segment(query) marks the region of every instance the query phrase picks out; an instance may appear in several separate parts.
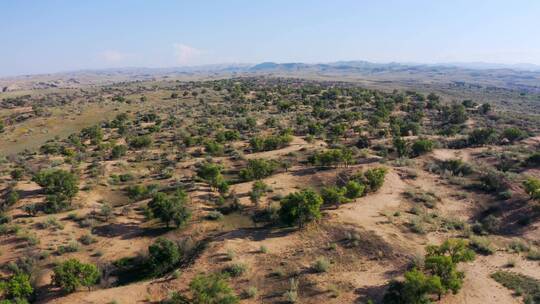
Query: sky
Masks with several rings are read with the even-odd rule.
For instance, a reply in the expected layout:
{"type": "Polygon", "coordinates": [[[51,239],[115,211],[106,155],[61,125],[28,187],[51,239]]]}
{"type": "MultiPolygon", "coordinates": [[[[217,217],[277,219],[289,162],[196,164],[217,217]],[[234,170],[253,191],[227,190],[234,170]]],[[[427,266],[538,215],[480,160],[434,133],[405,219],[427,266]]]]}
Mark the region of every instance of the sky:
{"type": "Polygon", "coordinates": [[[0,0],[0,76],[58,72],[75,70],[126,67],[170,67],[228,63],[293,62],[329,62],[345,60],[365,60],[375,62],[443,63],[449,62],[529,63],[540,64],[540,1],[536,0],[329,0],[229,0],[225,1],[111,0],[0,0]]]}

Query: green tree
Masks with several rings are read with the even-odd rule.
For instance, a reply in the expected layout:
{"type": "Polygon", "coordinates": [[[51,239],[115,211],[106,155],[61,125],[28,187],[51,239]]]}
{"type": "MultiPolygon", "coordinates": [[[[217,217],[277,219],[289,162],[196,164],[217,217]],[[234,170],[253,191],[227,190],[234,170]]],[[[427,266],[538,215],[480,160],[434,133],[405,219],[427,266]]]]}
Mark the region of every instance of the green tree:
{"type": "Polygon", "coordinates": [[[24,173],[23,169],[18,168],[14,168],[10,173],[11,178],[15,180],[20,180],[22,177],[24,173]]]}
{"type": "Polygon", "coordinates": [[[249,159],[247,165],[247,167],[240,170],[239,175],[242,180],[246,181],[262,179],[269,176],[273,174],[277,168],[279,164],[276,160],[256,159],[249,159]]]}
{"type": "Polygon", "coordinates": [[[519,140],[524,138],[527,136],[526,132],[523,131],[518,128],[514,127],[512,127],[504,129],[501,135],[501,138],[506,139],[511,142],[516,142],[514,141],[519,140]]]}
{"type": "Polygon", "coordinates": [[[139,149],[149,147],[152,145],[152,138],[148,135],[142,135],[140,136],[134,137],[130,139],[129,140],[129,146],[134,149],[139,149]]]}
{"type": "Polygon", "coordinates": [[[432,141],[428,139],[419,139],[413,143],[411,147],[412,155],[415,156],[419,156],[426,153],[431,152],[433,149],[434,145],[433,141],[432,141]]]}
{"type": "Polygon", "coordinates": [[[45,208],[45,212],[51,213],[61,211],[69,206],[73,198],[77,193],[79,189],[78,180],[75,175],[67,171],[59,169],[52,169],[48,170],[42,170],[32,178],[37,184],[44,188],[46,195],[47,193],[45,208]]]}
{"type": "Polygon", "coordinates": [[[321,196],[323,200],[324,204],[331,205],[335,205],[337,209],[337,207],[342,204],[348,202],[348,200],[346,196],[345,197],[346,190],[345,188],[341,188],[336,186],[328,186],[330,187],[326,187],[322,188],[321,192],[321,196]]]}
{"type": "Polygon", "coordinates": [[[74,292],[78,288],[82,286],[90,287],[98,282],[100,275],[98,268],[95,265],[82,263],[76,259],[70,259],[55,266],[52,279],[53,283],[64,291],[68,293],[74,292]]]}
{"type": "Polygon", "coordinates": [[[82,129],[81,133],[81,137],[83,138],[90,139],[92,144],[96,145],[100,143],[103,139],[103,132],[102,128],[98,125],[82,129]]]}
{"type": "Polygon", "coordinates": [[[523,183],[523,185],[527,194],[532,198],[530,199],[539,200],[540,200],[540,180],[536,178],[532,177],[528,177],[523,183]]]}
{"type": "Polygon", "coordinates": [[[75,175],[67,171],[59,169],[53,169],[49,170],[43,170],[34,176],[33,180],[44,189],[47,194],[62,194],[70,198],[74,197],[78,191],[78,181],[75,175]]]}
{"type": "Polygon", "coordinates": [[[249,194],[251,202],[257,205],[259,202],[261,197],[265,195],[267,190],[268,190],[268,185],[267,185],[262,181],[258,180],[253,183],[252,188],[252,189],[249,194]]]}
{"type": "Polygon", "coordinates": [[[10,277],[6,282],[0,283],[0,290],[3,290],[7,297],[11,299],[25,299],[31,296],[33,292],[33,288],[30,282],[30,276],[25,273],[19,272],[10,277]]]}
{"type": "Polygon", "coordinates": [[[288,225],[298,225],[301,229],[305,223],[315,219],[319,219],[321,215],[320,210],[323,200],[319,195],[312,190],[307,189],[299,192],[292,193],[288,195],[281,200],[281,207],[279,210],[279,216],[282,221],[283,222],[288,225]]]}
{"type": "Polygon", "coordinates": [[[441,287],[437,293],[440,299],[441,295],[451,290],[454,294],[458,292],[462,285],[464,277],[464,273],[457,270],[457,264],[461,262],[470,261],[474,259],[474,252],[468,247],[468,243],[460,239],[449,239],[439,246],[434,246],[434,245],[426,247],[425,268],[432,276],[438,277],[441,283],[441,287]]]}
{"type": "Polygon", "coordinates": [[[344,148],[340,149],[330,149],[323,151],[318,151],[309,157],[308,161],[314,165],[323,167],[336,166],[342,163],[346,168],[352,160],[352,151],[349,149],[344,148]]]}
{"type": "Polygon", "coordinates": [[[197,275],[190,283],[189,287],[192,294],[192,304],[235,304],[239,302],[239,298],[235,294],[233,290],[228,284],[226,275],[218,273],[206,275],[201,274],[197,275]]]}
{"type": "Polygon", "coordinates": [[[471,132],[468,136],[468,143],[471,145],[477,145],[479,146],[493,143],[495,140],[495,136],[496,134],[494,129],[490,128],[483,128],[479,129],[476,129],[471,132]]]}
{"type": "Polygon", "coordinates": [[[396,281],[392,281],[383,299],[383,304],[427,304],[431,303],[429,296],[431,294],[437,293],[441,290],[442,286],[439,278],[435,276],[428,276],[418,269],[414,269],[404,274],[405,280],[402,282],[396,281]]]}
{"type": "Polygon", "coordinates": [[[224,181],[220,171],[224,168],[221,165],[208,162],[205,162],[200,165],[197,169],[197,175],[201,178],[208,182],[211,186],[215,188],[219,186],[224,181]]]}
{"type": "Polygon", "coordinates": [[[188,195],[183,191],[179,189],[174,195],[170,196],[162,192],[156,193],[153,198],[148,204],[148,206],[153,216],[159,218],[168,227],[172,221],[177,227],[184,225],[189,219],[191,215],[190,210],[186,206],[188,195]]]}
{"type": "Polygon", "coordinates": [[[223,145],[220,144],[215,141],[211,140],[207,140],[205,144],[205,152],[213,156],[219,156],[223,155],[224,151],[224,149],[223,145]]]}
{"type": "Polygon", "coordinates": [[[5,202],[5,206],[11,206],[18,202],[20,198],[19,192],[17,190],[11,189],[7,195],[6,194],[5,202]]]}
{"type": "Polygon", "coordinates": [[[126,155],[127,149],[128,148],[124,145],[116,145],[112,148],[111,153],[111,158],[113,159],[117,159],[125,155],[126,155]]]}
{"type": "Polygon", "coordinates": [[[353,180],[351,180],[346,183],[345,187],[346,193],[345,191],[345,196],[350,199],[354,199],[359,197],[363,195],[365,191],[366,187],[364,184],[358,183],[360,182],[353,180]]]}
{"type": "Polygon", "coordinates": [[[148,261],[148,267],[155,275],[159,275],[164,273],[168,271],[176,265],[180,261],[182,254],[177,244],[167,239],[160,237],[153,244],[148,247],[149,254],[148,261]]]}
{"type": "Polygon", "coordinates": [[[409,155],[409,146],[407,142],[403,139],[400,137],[394,137],[393,141],[393,145],[399,157],[405,157],[409,155]]]}
{"type": "Polygon", "coordinates": [[[369,191],[371,192],[375,192],[379,190],[382,186],[384,184],[384,180],[388,170],[387,169],[383,167],[378,167],[380,168],[375,168],[367,170],[364,174],[364,178],[369,191]]]}
{"type": "Polygon", "coordinates": [[[478,110],[480,114],[486,114],[490,112],[491,112],[492,106],[491,108],[491,104],[487,103],[485,103],[481,105],[478,110]]]}

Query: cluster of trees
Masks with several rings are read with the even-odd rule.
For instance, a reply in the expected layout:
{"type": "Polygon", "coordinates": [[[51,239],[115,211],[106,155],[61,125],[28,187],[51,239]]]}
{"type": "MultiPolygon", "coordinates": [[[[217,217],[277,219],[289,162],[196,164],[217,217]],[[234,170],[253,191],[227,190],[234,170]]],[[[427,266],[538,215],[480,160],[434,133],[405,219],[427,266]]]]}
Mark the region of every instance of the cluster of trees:
{"type": "Polygon", "coordinates": [[[526,138],[528,136],[527,132],[515,127],[504,128],[499,134],[494,128],[480,128],[472,130],[469,134],[467,140],[467,144],[471,146],[479,146],[491,144],[498,142],[503,143],[507,142],[510,143],[526,138]]]}
{"type": "Polygon", "coordinates": [[[352,176],[341,186],[336,185],[324,187],[321,191],[321,195],[325,204],[338,206],[351,200],[362,196],[370,192],[375,192],[383,185],[385,176],[387,172],[386,168],[381,167],[367,170],[365,172],[356,174],[352,176]]]}
{"type": "Polygon", "coordinates": [[[279,217],[282,223],[289,225],[296,225],[302,228],[306,223],[321,218],[320,208],[323,203],[338,205],[346,202],[350,199],[357,198],[368,192],[375,192],[383,185],[385,176],[387,172],[386,168],[381,167],[367,170],[365,172],[352,176],[349,180],[343,187],[334,186],[322,188],[321,195],[310,189],[305,189],[301,191],[292,193],[284,197],[280,202],[279,217]]]}
{"type": "Polygon", "coordinates": [[[199,165],[197,169],[197,176],[206,181],[212,188],[217,189],[220,193],[224,193],[228,192],[229,186],[228,182],[225,179],[222,174],[223,167],[218,164],[206,162],[199,165]]]}
{"type": "Polygon", "coordinates": [[[150,147],[152,144],[152,138],[148,135],[140,135],[142,136],[137,136],[129,139],[128,141],[129,145],[132,149],[140,149],[150,147]]]}
{"type": "Polygon", "coordinates": [[[54,213],[65,209],[70,206],[72,200],[79,190],[78,179],[73,173],[59,169],[47,169],[41,171],[34,176],[32,180],[42,187],[47,195],[44,210],[47,213],[54,213]]]}
{"type": "Polygon", "coordinates": [[[315,166],[326,167],[338,166],[340,164],[346,167],[352,162],[353,158],[353,153],[351,149],[345,148],[341,148],[339,149],[330,149],[322,151],[318,151],[316,152],[308,158],[308,161],[315,166]]]}
{"type": "Polygon", "coordinates": [[[393,145],[399,157],[416,157],[428,153],[432,151],[435,145],[433,141],[428,139],[421,139],[415,140],[412,144],[400,137],[394,137],[393,141],[393,145]]]}
{"type": "Polygon", "coordinates": [[[307,189],[299,192],[292,193],[283,198],[280,203],[279,216],[282,222],[288,225],[298,225],[301,229],[307,222],[321,218],[320,208],[323,203],[321,196],[311,189],[307,189]]]}
{"type": "Polygon", "coordinates": [[[126,155],[127,151],[127,147],[124,145],[114,145],[111,150],[111,159],[118,159],[126,155]]]}
{"type": "Polygon", "coordinates": [[[166,225],[167,229],[172,221],[177,227],[183,226],[188,221],[191,216],[191,212],[186,205],[188,201],[188,196],[186,192],[182,190],[178,190],[172,195],[167,195],[166,193],[160,192],[156,193],[148,204],[148,208],[151,216],[159,219],[166,225]]]}
{"type": "Polygon", "coordinates": [[[461,262],[470,261],[474,259],[474,252],[468,248],[468,244],[464,240],[458,239],[449,239],[439,246],[432,245],[427,247],[424,264],[423,267],[417,266],[404,274],[405,279],[402,281],[395,281],[391,282],[387,292],[384,297],[383,302],[387,304],[416,303],[431,303],[431,296],[437,296],[439,301],[443,295],[449,292],[456,293],[459,291],[463,283],[464,273],[457,270],[457,265],[461,262]]]}
{"type": "Polygon", "coordinates": [[[274,150],[282,148],[286,146],[291,142],[293,138],[289,131],[288,131],[278,135],[272,135],[264,137],[258,136],[251,139],[249,143],[252,151],[255,152],[267,151],[274,150]]]}
{"type": "Polygon", "coordinates": [[[204,145],[206,153],[212,156],[219,156],[223,155],[225,150],[223,145],[213,140],[207,140],[204,145]]]}
{"type": "Polygon", "coordinates": [[[54,268],[52,278],[53,284],[61,288],[65,292],[70,293],[75,291],[81,287],[90,287],[98,282],[100,278],[100,272],[95,265],[83,263],[75,259],[70,259],[61,263],[54,268]]]}
{"type": "Polygon", "coordinates": [[[245,181],[258,180],[262,179],[271,175],[276,171],[279,166],[279,162],[274,160],[258,159],[249,159],[246,167],[240,170],[239,175],[240,178],[245,181]]]}

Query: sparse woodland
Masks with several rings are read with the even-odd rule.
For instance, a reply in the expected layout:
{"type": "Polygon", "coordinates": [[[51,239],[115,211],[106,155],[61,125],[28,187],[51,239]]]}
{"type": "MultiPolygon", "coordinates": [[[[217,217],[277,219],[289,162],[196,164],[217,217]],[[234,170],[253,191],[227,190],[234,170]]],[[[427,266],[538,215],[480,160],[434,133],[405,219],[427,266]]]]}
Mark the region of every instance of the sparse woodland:
{"type": "Polygon", "coordinates": [[[459,100],[434,91],[384,90],[367,89],[353,82],[270,77],[242,77],[200,81],[138,81],[62,90],[45,89],[23,94],[0,94],[0,303],[347,303],[540,303],[540,117],[532,111],[510,111],[507,104],[463,98],[459,100]]]}

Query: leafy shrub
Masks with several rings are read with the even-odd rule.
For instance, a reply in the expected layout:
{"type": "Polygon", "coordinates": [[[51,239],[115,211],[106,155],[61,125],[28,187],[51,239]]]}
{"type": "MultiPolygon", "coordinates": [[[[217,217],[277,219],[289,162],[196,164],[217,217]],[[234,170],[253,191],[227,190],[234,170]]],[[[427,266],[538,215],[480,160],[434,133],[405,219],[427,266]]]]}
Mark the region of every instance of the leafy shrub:
{"type": "Polygon", "coordinates": [[[78,288],[82,286],[88,287],[97,283],[100,277],[100,273],[95,265],[82,263],[75,259],[70,259],[60,264],[54,268],[54,273],[52,279],[54,284],[59,287],[64,291],[68,293],[74,292],[78,288]]]}
{"type": "Polygon", "coordinates": [[[411,149],[413,157],[414,156],[419,156],[421,155],[432,151],[434,147],[434,142],[428,139],[422,139],[415,141],[412,145],[411,149]]]}
{"type": "MultiPolygon", "coordinates": [[[[19,272],[11,276],[6,282],[0,282],[0,289],[5,295],[8,299],[12,299],[16,300],[12,303],[23,303],[22,300],[30,297],[33,293],[33,288],[30,282],[30,277],[27,273],[19,272]],[[21,300],[21,302],[18,301],[21,300]]],[[[13,302],[8,302],[6,303],[11,303],[13,302]]]]}
{"type": "Polygon", "coordinates": [[[205,152],[213,156],[219,156],[223,155],[224,151],[224,146],[212,140],[208,140],[205,144],[205,152]]]}
{"type": "Polygon", "coordinates": [[[130,147],[134,149],[139,149],[149,147],[152,145],[152,138],[148,135],[142,135],[140,136],[134,137],[129,140],[128,142],[130,147]]]}
{"type": "Polygon", "coordinates": [[[156,193],[153,198],[148,204],[148,206],[153,216],[158,218],[169,227],[170,222],[172,222],[178,227],[182,226],[188,221],[191,216],[190,210],[185,206],[188,198],[187,194],[183,190],[178,190],[174,195],[170,196],[162,192],[156,193]]]}
{"type": "Polygon", "coordinates": [[[238,263],[234,263],[224,268],[223,272],[226,273],[232,277],[238,277],[242,275],[246,272],[247,268],[245,264],[238,263]]]}
{"type": "Polygon", "coordinates": [[[471,132],[468,137],[468,145],[479,146],[494,143],[496,134],[494,129],[490,128],[485,128],[483,129],[476,129],[471,132]]]}
{"type": "Polygon", "coordinates": [[[470,261],[474,259],[474,253],[469,249],[465,241],[458,239],[449,239],[439,246],[427,246],[424,264],[424,271],[415,268],[405,273],[405,281],[392,281],[383,299],[383,303],[388,304],[411,303],[430,303],[430,295],[435,294],[440,297],[450,291],[454,294],[458,292],[462,285],[464,277],[464,273],[457,270],[457,264],[461,262],[470,261]]]}
{"type": "Polygon", "coordinates": [[[536,167],[540,166],[540,152],[536,152],[532,154],[526,159],[526,163],[528,166],[532,166],[536,167]]]}
{"type": "Polygon", "coordinates": [[[239,302],[238,298],[235,294],[233,290],[229,285],[227,281],[227,276],[222,274],[211,274],[207,275],[199,274],[191,281],[189,287],[192,294],[192,304],[235,304],[239,302]]]}
{"type": "Polygon", "coordinates": [[[113,159],[117,159],[121,157],[126,155],[127,151],[127,147],[124,145],[114,145],[111,151],[111,158],[113,159]]]}
{"type": "Polygon", "coordinates": [[[48,170],[42,170],[32,178],[37,184],[44,188],[45,192],[52,195],[62,195],[68,198],[74,197],[78,191],[78,181],[75,175],[67,171],[62,170],[58,169],[52,169],[48,170]]]}
{"type": "Polygon", "coordinates": [[[480,254],[485,255],[489,255],[494,254],[495,250],[489,239],[484,237],[473,237],[472,239],[471,237],[470,247],[475,251],[480,254]]]}
{"type": "Polygon", "coordinates": [[[281,135],[275,136],[259,137],[255,137],[250,140],[250,146],[253,152],[257,152],[274,150],[282,148],[286,146],[291,142],[293,138],[290,134],[286,133],[281,135]]]}
{"type": "Polygon", "coordinates": [[[532,177],[528,177],[523,183],[523,185],[527,194],[532,198],[530,199],[539,200],[540,200],[540,180],[536,178],[532,177]]]}
{"type": "Polygon", "coordinates": [[[258,159],[249,159],[247,165],[247,167],[239,171],[239,175],[242,180],[247,181],[265,178],[273,174],[278,166],[278,162],[274,160],[258,159]]]}
{"type": "Polygon", "coordinates": [[[321,196],[323,200],[324,204],[331,205],[339,206],[339,205],[348,201],[347,197],[345,197],[345,195],[346,189],[335,186],[329,186],[331,187],[326,187],[322,188],[321,192],[321,196]]]}
{"type": "Polygon", "coordinates": [[[167,239],[160,237],[153,244],[148,247],[149,254],[147,263],[148,267],[152,270],[153,274],[158,275],[162,274],[168,271],[173,267],[181,260],[182,254],[177,244],[167,239]]]}
{"type": "Polygon", "coordinates": [[[157,185],[156,185],[150,184],[152,185],[135,185],[127,187],[126,190],[128,197],[136,201],[139,200],[147,198],[153,195],[157,190],[157,185]]]}
{"type": "Polygon", "coordinates": [[[345,188],[345,194],[346,198],[350,199],[354,199],[364,195],[366,188],[366,186],[354,180],[351,180],[346,183],[345,188]]]}
{"type": "Polygon", "coordinates": [[[288,195],[281,200],[281,207],[279,210],[279,216],[282,222],[288,225],[297,225],[301,228],[307,222],[320,218],[320,207],[323,202],[322,198],[312,190],[307,189],[299,192],[292,193],[288,195]]]}
{"type": "Polygon", "coordinates": [[[252,188],[252,189],[249,193],[250,199],[252,203],[257,204],[258,204],[261,197],[266,194],[267,189],[268,191],[268,186],[263,182],[259,180],[258,180],[253,183],[252,188]]]}
{"type": "Polygon", "coordinates": [[[513,142],[524,138],[528,135],[525,132],[519,129],[514,127],[510,127],[503,130],[501,137],[502,139],[506,139],[511,142],[513,142]]]}
{"type": "Polygon", "coordinates": [[[25,171],[19,168],[14,168],[10,173],[11,178],[15,180],[20,180],[22,177],[25,171]]]}
{"type": "Polygon", "coordinates": [[[321,257],[317,259],[313,265],[313,268],[315,272],[320,273],[327,272],[330,266],[330,262],[324,257],[321,257]]]}
{"type": "Polygon", "coordinates": [[[416,269],[406,272],[404,276],[405,278],[404,282],[398,281],[391,281],[388,289],[383,298],[383,304],[416,303],[420,304],[423,303],[431,303],[429,299],[429,295],[441,292],[442,288],[442,285],[439,277],[426,275],[421,271],[416,269]]]}
{"type": "Polygon", "coordinates": [[[400,137],[394,137],[393,142],[393,146],[395,149],[399,157],[404,157],[408,156],[410,152],[410,148],[408,142],[403,139],[400,137]]]}
{"type": "Polygon", "coordinates": [[[387,169],[383,167],[378,167],[380,168],[376,168],[370,169],[364,172],[364,176],[366,183],[367,187],[367,191],[371,192],[375,192],[379,190],[382,186],[384,183],[384,179],[386,175],[388,170],[387,169]]]}
{"type": "Polygon", "coordinates": [[[339,164],[342,164],[346,166],[352,161],[352,151],[348,149],[342,148],[344,149],[330,149],[323,151],[319,151],[314,154],[308,158],[308,161],[314,165],[324,167],[335,166],[339,164]]]}
{"type": "Polygon", "coordinates": [[[67,171],[56,169],[49,170],[42,170],[32,178],[37,184],[44,188],[46,194],[48,194],[45,206],[45,212],[52,213],[60,211],[66,208],[70,205],[72,199],[77,193],[79,189],[78,181],[75,175],[67,171]]]}
{"type": "Polygon", "coordinates": [[[483,173],[480,177],[480,188],[484,191],[497,194],[504,191],[508,191],[508,183],[505,174],[495,170],[489,170],[483,173]]]}
{"type": "Polygon", "coordinates": [[[13,205],[19,201],[20,197],[19,192],[13,189],[11,189],[6,196],[4,204],[0,205],[2,208],[3,209],[6,207],[12,206],[13,205]]]}

